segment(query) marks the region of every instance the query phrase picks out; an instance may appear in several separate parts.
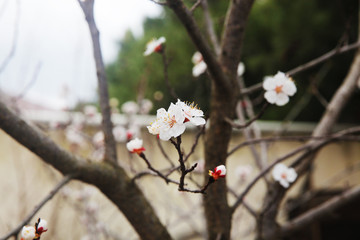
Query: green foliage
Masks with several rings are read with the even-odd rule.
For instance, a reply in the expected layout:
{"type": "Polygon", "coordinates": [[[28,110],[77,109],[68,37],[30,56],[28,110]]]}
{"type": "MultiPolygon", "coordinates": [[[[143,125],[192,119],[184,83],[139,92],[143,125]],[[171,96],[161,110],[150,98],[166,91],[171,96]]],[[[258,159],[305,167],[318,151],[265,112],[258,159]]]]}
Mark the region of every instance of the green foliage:
{"type": "MultiPolygon", "coordinates": [[[[247,24],[242,60],[246,65],[245,79],[247,87],[262,81],[264,76],[274,74],[279,70],[284,72],[309,61],[323,54],[337,46],[342,38],[348,42],[356,41],[357,13],[357,0],[350,0],[345,2],[334,0],[323,0],[309,1],[297,0],[293,1],[285,0],[256,0],[247,24]]],[[[138,93],[145,89],[145,97],[155,101],[154,113],[157,108],[167,106],[170,101],[175,101],[170,95],[164,81],[164,70],[161,56],[158,52],[144,58],[143,53],[146,43],[154,37],[165,36],[167,40],[165,49],[169,62],[169,79],[171,84],[180,98],[185,101],[196,101],[206,113],[209,107],[207,101],[210,94],[210,81],[205,73],[197,79],[191,75],[192,67],[191,57],[196,50],[182,25],[169,9],[165,8],[161,17],[156,18],[148,18],[144,23],[144,35],[137,38],[129,31],[121,41],[118,59],[107,68],[111,96],[116,97],[123,103],[128,100],[136,100],[138,93]],[[154,92],[162,92],[164,97],[160,100],[154,100],[154,92]]],[[[344,78],[351,62],[353,53],[347,53],[317,67],[295,76],[298,92],[286,106],[280,108],[275,106],[270,108],[264,115],[264,119],[280,120],[285,118],[289,111],[297,105],[303,95],[311,90],[309,86],[310,81],[318,81],[319,77],[323,79],[319,85],[319,91],[328,101],[344,78]]],[[[219,39],[225,19],[228,1],[209,0],[209,6],[219,39]]],[[[321,115],[324,109],[317,99],[313,97],[296,120],[317,121],[321,115]]],[[[198,20],[200,29],[205,32],[205,27],[201,7],[194,11],[194,17],[198,20]]],[[[354,116],[344,116],[344,121],[354,121],[354,116]]],[[[354,99],[356,104],[360,103],[360,99],[354,99]]],[[[251,97],[257,99],[257,95],[251,97]]]]}

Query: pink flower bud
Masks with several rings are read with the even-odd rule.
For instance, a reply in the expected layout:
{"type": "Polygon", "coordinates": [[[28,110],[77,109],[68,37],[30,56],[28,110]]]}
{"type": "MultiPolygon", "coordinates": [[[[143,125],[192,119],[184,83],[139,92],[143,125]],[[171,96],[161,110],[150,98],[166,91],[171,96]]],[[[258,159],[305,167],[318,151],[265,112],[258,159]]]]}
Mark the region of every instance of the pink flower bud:
{"type": "Polygon", "coordinates": [[[221,165],[217,166],[214,170],[214,171],[209,170],[209,175],[215,180],[217,180],[219,177],[224,178],[226,175],[226,167],[224,165],[221,165]]]}

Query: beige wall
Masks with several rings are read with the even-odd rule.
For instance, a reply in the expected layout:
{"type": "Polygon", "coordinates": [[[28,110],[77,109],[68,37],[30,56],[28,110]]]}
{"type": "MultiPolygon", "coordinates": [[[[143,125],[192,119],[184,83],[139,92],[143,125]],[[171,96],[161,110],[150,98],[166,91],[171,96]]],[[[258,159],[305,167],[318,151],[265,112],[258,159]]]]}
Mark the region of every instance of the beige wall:
{"type": "MultiPolygon", "coordinates": [[[[0,237],[22,220],[33,208],[52,188],[61,179],[61,175],[51,167],[41,161],[33,154],[21,146],[0,130],[0,174],[1,178],[0,185],[0,237]]],[[[203,232],[205,223],[201,216],[203,211],[201,207],[202,195],[178,192],[176,185],[166,183],[159,178],[148,176],[137,181],[152,204],[158,212],[163,223],[168,225],[173,236],[179,236],[185,231],[203,232]]],[[[31,222],[35,222],[37,217],[42,217],[48,220],[50,225],[49,230],[41,239],[80,239],[86,230],[82,222],[83,210],[75,210],[79,204],[78,195],[88,186],[73,180],[68,189],[74,192],[66,199],[63,194],[59,194],[41,210],[31,222]]],[[[320,151],[316,159],[313,183],[316,188],[329,187],[345,187],[360,183],[360,171],[345,172],[343,180],[333,182],[334,178],[344,169],[360,162],[360,143],[340,143],[329,145],[320,151]]],[[[97,203],[99,208],[98,219],[105,224],[110,231],[124,239],[137,239],[129,225],[113,204],[94,188],[89,187],[94,192],[89,200],[97,203]]],[[[235,169],[238,165],[252,164],[256,170],[251,152],[248,147],[244,147],[231,156],[227,163],[228,174],[226,180],[231,188],[239,195],[246,185],[238,180],[235,169]]],[[[233,224],[233,235],[235,239],[251,239],[252,235],[247,234],[255,224],[251,216],[241,207],[235,214],[233,224]]],[[[146,155],[156,169],[164,169],[170,166],[158,149],[156,139],[153,135],[143,132],[144,145],[146,149],[146,155]]],[[[118,149],[120,162],[128,171],[131,176],[136,172],[147,170],[145,165],[138,156],[129,154],[126,150],[124,144],[119,144],[118,149]]],[[[268,162],[271,162],[302,143],[287,142],[269,144],[268,162]]],[[[260,207],[265,191],[264,181],[260,181],[245,199],[249,205],[256,209],[260,207]]],[[[167,153],[174,163],[177,164],[177,153],[170,142],[161,142],[167,153]]],[[[183,137],[183,147],[186,154],[189,150],[194,140],[193,132],[187,132],[183,137]]],[[[202,139],[201,138],[198,148],[190,160],[192,164],[203,157],[202,139]]],[[[51,132],[50,136],[65,147],[68,147],[61,132],[51,132]]],[[[240,133],[235,133],[230,148],[244,141],[240,133]]],[[[89,144],[80,153],[86,157],[89,153],[89,144]]],[[[192,174],[193,178],[201,182],[203,178],[200,174],[192,174]]],[[[295,196],[297,189],[296,185],[289,194],[295,196]]],[[[249,179],[254,178],[259,171],[254,170],[249,179]]],[[[171,177],[177,181],[179,175],[175,173],[171,177]]],[[[230,203],[234,202],[234,197],[229,195],[230,203]]],[[[189,188],[196,187],[188,180],[189,188]]],[[[280,220],[284,217],[284,213],[279,213],[280,220]]]]}

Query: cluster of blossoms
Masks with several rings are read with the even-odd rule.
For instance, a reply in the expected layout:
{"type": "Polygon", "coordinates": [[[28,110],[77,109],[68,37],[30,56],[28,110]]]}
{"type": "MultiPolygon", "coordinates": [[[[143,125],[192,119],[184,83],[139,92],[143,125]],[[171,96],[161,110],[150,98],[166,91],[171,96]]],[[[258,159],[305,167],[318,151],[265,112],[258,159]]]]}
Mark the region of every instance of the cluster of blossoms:
{"type": "Polygon", "coordinates": [[[289,96],[293,96],[296,93],[297,89],[292,79],[288,77],[282,72],[278,72],[275,76],[271,77],[266,77],[264,78],[263,87],[266,91],[264,96],[267,101],[272,104],[276,104],[278,106],[282,106],[289,102],[289,96]]]}
{"type": "Polygon", "coordinates": [[[188,122],[196,126],[203,125],[207,122],[205,120],[203,117],[203,112],[194,105],[194,103],[190,104],[187,104],[179,100],[178,100],[176,104],[171,103],[167,111],[163,108],[157,110],[157,117],[155,121],[151,125],[147,127],[150,133],[159,136],[160,139],[166,141],[173,137],[178,137],[184,132],[186,128],[185,123],[188,122]]]}
{"type": "Polygon", "coordinates": [[[209,175],[215,180],[217,180],[219,178],[224,178],[226,175],[226,167],[224,165],[220,165],[216,167],[215,167],[214,171],[209,170],[209,175]]]}
{"type": "Polygon", "coordinates": [[[147,43],[145,53],[144,51],[144,56],[147,56],[153,53],[154,52],[161,52],[163,49],[163,45],[166,41],[165,37],[161,37],[158,39],[155,38],[153,39],[147,43]]]}
{"type": "Polygon", "coordinates": [[[35,223],[35,227],[33,226],[25,226],[22,228],[21,235],[21,240],[35,240],[40,239],[42,233],[46,232],[48,230],[47,225],[47,221],[43,219],[39,218],[37,222],[35,223]]]}
{"type": "Polygon", "coordinates": [[[294,168],[289,168],[285,165],[281,163],[279,163],[275,165],[272,171],[272,175],[275,181],[278,181],[284,188],[288,188],[290,184],[291,183],[295,181],[297,177],[297,174],[294,168]]]}

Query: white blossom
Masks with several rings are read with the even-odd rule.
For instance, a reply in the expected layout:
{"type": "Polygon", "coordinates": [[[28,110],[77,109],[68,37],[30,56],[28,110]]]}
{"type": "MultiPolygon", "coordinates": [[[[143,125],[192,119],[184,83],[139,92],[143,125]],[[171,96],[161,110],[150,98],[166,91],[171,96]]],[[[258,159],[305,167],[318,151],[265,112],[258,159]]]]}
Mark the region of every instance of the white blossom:
{"type": "Polygon", "coordinates": [[[238,76],[242,76],[244,74],[245,70],[245,66],[243,62],[240,62],[237,69],[237,74],[238,76]]]}
{"type": "Polygon", "coordinates": [[[289,168],[285,165],[281,163],[279,163],[275,165],[272,171],[272,175],[275,181],[278,181],[284,188],[288,188],[290,184],[291,183],[295,181],[297,177],[297,174],[294,168],[289,168]]]}
{"type": "Polygon", "coordinates": [[[199,76],[206,71],[207,67],[206,63],[203,60],[203,58],[200,52],[195,52],[193,56],[192,57],[192,61],[194,65],[193,70],[192,68],[192,73],[194,77],[198,77],[199,76]]]}
{"type": "Polygon", "coordinates": [[[112,133],[113,131],[114,138],[116,142],[125,142],[127,139],[127,132],[125,128],[122,126],[118,125],[114,127],[112,133]]]}
{"type": "Polygon", "coordinates": [[[272,104],[275,104],[279,106],[282,106],[289,102],[289,96],[293,96],[296,92],[297,90],[295,85],[293,81],[289,78],[282,72],[278,72],[275,76],[271,77],[266,77],[264,78],[263,87],[266,91],[264,96],[267,101],[272,104]]]}
{"type": "Polygon", "coordinates": [[[191,123],[196,126],[203,125],[206,123],[205,119],[202,117],[204,116],[203,111],[202,111],[199,109],[197,107],[194,103],[188,104],[187,104],[183,102],[178,99],[176,105],[180,106],[184,114],[185,118],[185,122],[189,121],[191,123]]]}
{"type": "Polygon", "coordinates": [[[181,135],[185,130],[185,124],[184,126],[185,117],[182,110],[180,106],[171,103],[169,108],[167,112],[164,108],[162,108],[157,110],[157,117],[156,121],[151,124],[148,128],[149,132],[156,135],[159,135],[160,139],[167,141],[168,140],[172,137],[177,137],[181,135]]]}
{"type": "Polygon", "coordinates": [[[35,238],[35,235],[36,231],[34,227],[32,226],[25,226],[22,228],[21,235],[21,239],[24,240],[33,240],[31,239],[35,238]]]}
{"type": "Polygon", "coordinates": [[[148,99],[143,99],[140,103],[140,111],[139,109],[140,114],[148,114],[153,107],[153,105],[152,101],[151,101],[148,99]]]}
{"type": "Polygon", "coordinates": [[[165,43],[166,40],[165,37],[161,37],[158,39],[154,38],[150,41],[147,43],[145,53],[144,51],[144,56],[147,56],[153,53],[154,52],[160,52],[162,49],[162,44],[165,43]]]}
{"type": "Polygon", "coordinates": [[[138,113],[139,109],[139,107],[137,103],[133,101],[128,101],[123,104],[122,105],[121,109],[123,113],[130,115],[134,115],[134,114],[138,113]]]}
{"type": "Polygon", "coordinates": [[[138,153],[138,154],[146,150],[145,149],[143,146],[143,140],[139,139],[140,138],[136,138],[132,140],[127,143],[126,146],[129,152],[130,151],[132,153],[138,153]]]}

